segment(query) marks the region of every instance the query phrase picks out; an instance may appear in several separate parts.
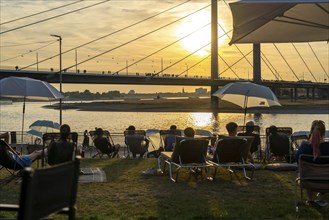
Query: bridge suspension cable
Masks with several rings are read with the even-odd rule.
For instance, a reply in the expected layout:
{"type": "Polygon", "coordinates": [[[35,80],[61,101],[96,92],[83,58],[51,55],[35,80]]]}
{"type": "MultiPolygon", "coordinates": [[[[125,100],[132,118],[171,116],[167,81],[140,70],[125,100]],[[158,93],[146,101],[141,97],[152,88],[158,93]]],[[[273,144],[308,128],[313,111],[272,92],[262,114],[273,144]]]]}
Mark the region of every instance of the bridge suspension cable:
{"type": "MultiPolygon", "coordinates": [[[[186,56],[182,58],[170,65],[158,72],[151,76],[154,77],[158,75],[162,72],[172,67],[189,57],[196,53],[202,49],[210,45],[212,43],[210,42],[209,42],[198,49],[194,51],[186,56]]],[[[225,34],[220,36],[216,39],[220,39],[221,37],[225,36],[225,34]]],[[[179,76],[183,73],[180,74],[176,76],[179,76]]],[[[185,72],[184,70],[183,74],[185,72]]]]}
{"type": "Polygon", "coordinates": [[[33,42],[32,43],[18,44],[5,45],[1,46],[0,44],[0,48],[14,47],[23,46],[38,44],[49,43],[49,42],[53,42],[55,40],[49,40],[47,41],[33,42]]]}
{"type": "Polygon", "coordinates": [[[153,30],[144,34],[140,35],[140,36],[126,42],[122,44],[105,51],[89,58],[82,61],[74,65],[64,68],[64,70],[67,70],[72,68],[76,66],[77,65],[79,65],[94,59],[110,52],[114,50],[122,47],[126,45],[142,38],[160,30],[175,23],[188,17],[210,6],[211,5],[207,5],[193,12],[178,19],[174,21],[167,23],[167,24],[153,30]]]}
{"type": "Polygon", "coordinates": [[[128,66],[128,68],[144,60],[161,51],[175,44],[191,35],[197,32],[198,31],[199,31],[209,25],[211,23],[209,23],[205,25],[184,36],[181,38],[169,44],[164,47],[163,47],[148,55],[138,60],[123,68],[115,72],[120,72],[127,68],[128,66]]]}
{"type": "Polygon", "coordinates": [[[285,58],[281,52],[275,44],[273,43],[274,46],[285,62],[296,78],[298,80],[300,80],[294,71],[285,58]]]}
{"type": "MultiPolygon", "coordinates": [[[[192,69],[199,64],[207,59],[212,55],[210,53],[209,55],[205,57],[196,63],[189,67],[189,69],[192,69]]],[[[180,73],[176,76],[179,76],[183,74],[183,73],[187,71],[184,71],[180,73]]]]}
{"type": "MultiPolygon", "coordinates": [[[[80,45],[70,49],[62,52],[62,55],[80,48],[90,44],[98,41],[105,38],[120,32],[137,25],[153,18],[162,14],[178,7],[186,3],[191,1],[192,0],[188,0],[172,7],[158,13],[141,20],[134,23],[130,25],[124,27],[120,29],[95,39],[80,45]]],[[[51,59],[59,56],[61,54],[57,54],[55,55],[54,55],[39,61],[38,63],[43,63],[44,62],[51,59]]],[[[25,66],[19,69],[22,70],[28,68],[37,64],[37,63],[32,63],[31,65],[25,66]]]]}
{"type": "Polygon", "coordinates": [[[324,67],[323,66],[315,52],[309,42],[308,44],[309,46],[314,55],[322,68],[327,77],[329,78],[328,73],[324,67]]]}
{"type": "Polygon", "coordinates": [[[29,15],[18,18],[0,23],[0,25],[2,25],[14,22],[28,18],[38,15],[46,13],[52,11],[62,8],[75,4],[80,3],[78,2],[86,1],[84,0],[81,0],[73,2],[63,5],[53,8],[39,12],[29,15]]]}
{"type": "MultiPolygon", "coordinates": [[[[205,45],[204,45],[198,49],[194,51],[186,56],[182,58],[170,65],[158,72],[153,75],[152,74],[152,78],[158,75],[162,72],[174,66],[182,61],[196,53],[205,47],[209,46],[210,44],[210,42],[208,43],[205,45]]],[[[177,76],[181,76],[179,75],[181,74],[177,75],[177,76]]]]}
{"type": "MultiPolygon", "coordinates": [[[[223,71],[219,73],[219,76],[225,72],[239,62],[243,59],[244,59],[244,56],[247,56],[252,52],[254,51],[252,50],[246,54],[238,60],[235,62],[233,64],[223,71]]],[[[239,78],[238,75],[237,77],[239,78]]]]}
{"type": "Polygon", "coordinates": [[[4,31],[0,32],[0,35],[3,34],[18,30],[23,28],[31,26],[37,24],[54,19],[60,17],[73,13],[89,8],[105,3],[110,1],[112,0],[107,0],[100,2],[90,5],[77,9],[61,14],[51,17],[34,22],[24,25],[14,28],[4,31]]]}
{"type": "Polygon", "coordinates": [[[306,67],[309,71],[315,81],[317,81],[313,74],[311,70],[301,55],[297,49],[294,43],[292,43],[292,45],[303,62],[306,67]]]}
{"type": "Polygon", "coordinates": [[[1,62],[3,62],[18,58],[19,57],[21,57],[28,54],[33,52],[38,51],[53,44],[57,42],[57,40],[54,41],[53,39],[52,42],[49,43],[45,45],[32,50],[29,50],[28,52],[20,54],[21,55],[16,55],[16,56],[5,59],[0,61],[1,62]]]}

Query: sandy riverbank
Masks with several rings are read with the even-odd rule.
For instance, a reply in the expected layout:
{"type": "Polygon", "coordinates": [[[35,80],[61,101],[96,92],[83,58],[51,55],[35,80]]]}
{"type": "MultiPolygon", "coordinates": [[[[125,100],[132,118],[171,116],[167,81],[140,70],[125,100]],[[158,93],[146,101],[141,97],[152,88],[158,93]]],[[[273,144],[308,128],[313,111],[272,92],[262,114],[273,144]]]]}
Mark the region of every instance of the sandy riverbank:
{"type": "MultiPolygon", "coordinates": [[[[191,99],[182,99],[178,100],[172,99],[146,100],[132,100],[113,102],[107,102],[97,101],[89,103],[66,103],[63,105],[63,109],[76,109],[82,111],[104,111],[127,112],[213,112],[210,106],[210,99],[203,99],[193,98],[191,99]]],[[[296,113],[301,114],[329,114],[329,100],[318,100],[314,101],[310,100],[301,100],[296,102],[292,102],[289,100],[280,100],[282,107],[260,108],[252,108],[248,109],[248,113],[263,113],[286,114],[292,114],[296,113]]],[[[220,101],[218,112],[243,112],[243,109],[228,102],[220,101]]],[[[58,109],[58,104],[45,106],[47,108],[51,108],[58,109]]]]}

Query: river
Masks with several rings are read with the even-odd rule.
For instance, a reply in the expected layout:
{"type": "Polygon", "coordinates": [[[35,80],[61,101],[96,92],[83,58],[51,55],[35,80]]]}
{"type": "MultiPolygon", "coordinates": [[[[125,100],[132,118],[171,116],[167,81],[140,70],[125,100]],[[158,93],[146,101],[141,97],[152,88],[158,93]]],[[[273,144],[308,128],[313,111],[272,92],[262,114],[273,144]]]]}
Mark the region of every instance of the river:
{"type": "MultiPolygon", "coordinates": [[[[81,132],[85,130],[92,130],[96,127],[100,127],[107,129],[113,133],[121,133],[130,125],[134,125],[138,129],[168,129],[171,124],[176,124],[179,129],[183,129],[189,125],[197,129],[204,129],[221,133],[226,133],[225,126],[228,122],[233,121],[240,125],[243,124],[243,113],[220,113],[216,115],[204,112],[193,113],[187,112],[99,112],[91,111],[63,110],[63,122],[71,126],[72,131],[81,132]]],[[[252,120],[261,127],[261,133],[264,134],[265,128],[274,125],[282,127],[290,127],[295,131],[309,130],[312,120],[324,120],[328,128],[329,115],[325,114],[263,114],[259,115],[251,114],[247,114],[246,121],[252,120]]],[[[23,102],[14,102],[11,104],[0,105],[0,131],[20,131],[22,128],[22,114],[23,102]]],[[[48,120],[59,121],[59,111],[57,110],[42,108],[42,106],[54,103],[48,102],[26,102],[25,122],[24,129],[26,132],[32,123],[37,120],[48,120]]]]}

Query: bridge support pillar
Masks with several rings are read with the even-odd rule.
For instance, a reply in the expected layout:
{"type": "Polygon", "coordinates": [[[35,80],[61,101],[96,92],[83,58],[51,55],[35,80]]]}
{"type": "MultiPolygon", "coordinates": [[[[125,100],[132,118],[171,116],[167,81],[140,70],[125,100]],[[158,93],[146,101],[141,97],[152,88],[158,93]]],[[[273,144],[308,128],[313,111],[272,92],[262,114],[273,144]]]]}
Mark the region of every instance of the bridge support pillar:
{"type": "Polygon", "coordinates": [[[298,89],[296,86],[294,89],[294,98],[296,102],[298,98],[298,89]]]}
{"type": "MultiPolygon", "coordinates": [[[[219,78],[218,77],[218,17],[217,0],[212,0],[211,3],[211,77],[212,81],[219,78]]],[[[219,102],[218,97],[212,96],[212,94],[216,92],[218,90],[218,86],[214,85],[214,82],[212,86],[211,84],[211,107],[212,109],[216,109],[218,108],[218,104],[219,102]]]]}
{"type": "Polygon", "coordinates": [[[294,100],[294,97],[293,88],[290,88],[290,94],[291,102],[295,101],[294,100]]]}
{"type": "Polygon", "coordinates": [[[314,101],[315,97],[315,88],[312,88],[312,98],[314,101]]]}
{"type": "Polygon", "coordinates": [[[310,93],[309,88],[307,88],[306,91],[306,98],[309,99],[310,97],[309,91],[310,93]]]}
{"type": "Polygon", "coordinates": [[[260,44],[253,44],[253,81],[254,83],[261,84],[261,52],[260,54],[261,50],[260,44]]]}

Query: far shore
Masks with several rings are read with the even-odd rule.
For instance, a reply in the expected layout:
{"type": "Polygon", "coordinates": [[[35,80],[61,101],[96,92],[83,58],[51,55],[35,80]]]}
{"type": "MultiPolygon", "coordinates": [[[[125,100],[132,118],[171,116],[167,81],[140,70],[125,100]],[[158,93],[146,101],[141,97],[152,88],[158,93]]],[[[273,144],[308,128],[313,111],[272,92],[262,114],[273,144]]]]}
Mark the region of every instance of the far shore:
{"type": "MultiPolygon", "coordinates": [[[[224,101],[219,101],[219,108],[215,110],[212,109],[210,103],[210,99],[206,98],[202,99],[198,98],[191,98],[189,99],[166,99],[144,100],[131,100],[111,102],[112,101],[96,101],[88,103],[63,103],[63,109],[75,109],[81,111],[96,111],[119,112],[210,112],[233,113],[243,113],[245,110],[240,107],[224,101]]],[[[247,113],[279,114],[329,114],[329,100],[300,100],[292,102],[289,100],[279,100],[282,106],[255,108],[249,108],[247,113]]],[[[59,107],[58,103],[57,104],[44,106],[46,108],[58,109],[59,107]]]]}

